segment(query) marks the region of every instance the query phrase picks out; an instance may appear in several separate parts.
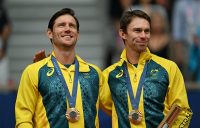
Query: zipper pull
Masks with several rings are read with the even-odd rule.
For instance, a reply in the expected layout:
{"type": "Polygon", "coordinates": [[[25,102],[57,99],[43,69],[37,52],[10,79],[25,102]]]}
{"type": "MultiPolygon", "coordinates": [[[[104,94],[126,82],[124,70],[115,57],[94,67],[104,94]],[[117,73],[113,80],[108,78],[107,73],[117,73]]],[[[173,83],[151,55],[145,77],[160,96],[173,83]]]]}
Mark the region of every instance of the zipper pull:
{"type": "Polygon", "coordinates": [[[137,76],[135,72],[133,80],[135,83],[137,80],[137,76]]]}

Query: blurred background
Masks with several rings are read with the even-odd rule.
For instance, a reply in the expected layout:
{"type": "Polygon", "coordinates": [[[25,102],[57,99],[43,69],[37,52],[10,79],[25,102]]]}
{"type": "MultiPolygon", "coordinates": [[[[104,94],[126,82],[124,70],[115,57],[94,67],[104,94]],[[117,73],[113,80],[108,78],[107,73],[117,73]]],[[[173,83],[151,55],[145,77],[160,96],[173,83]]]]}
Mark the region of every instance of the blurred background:
{"type": "MultiPolygon", "coordinates": [[[[200,7],[200,0],[100,0],[102,1],[96,0],[0,0],[0,128],[14,128],[15,124],[15,120],[14,107],[19,83],[22,72],[27,65],[32,63],[32,59],[35,53],[40,50],[45,49],[47,54],[51,52],[51,45],[46,35],[47,26],[50,18],[54,13],[62,8],[67,7],[74,9],[80,23],[80,39],[77,44],[77,53],[83,58],[89,62],[98,65],[102,70],[119,59],[122,49],[124,48],[123,43],[117,32],[119,28],[119,20],[124,10],[129,9],[142,9],[152,17],[151,40],[149,44],[149,49],[154,53],[165,58],[172,60],[177,63],[184,77],[188,95],[189,103],[194,113],[192,118],[190,127],[195,128],[200,127],[198,122],[200,119],[200,92],[200,7]]],[[[100,110],[100,124],[101,128],[111,128],[111,119],[104,113],[100,110]]]]}

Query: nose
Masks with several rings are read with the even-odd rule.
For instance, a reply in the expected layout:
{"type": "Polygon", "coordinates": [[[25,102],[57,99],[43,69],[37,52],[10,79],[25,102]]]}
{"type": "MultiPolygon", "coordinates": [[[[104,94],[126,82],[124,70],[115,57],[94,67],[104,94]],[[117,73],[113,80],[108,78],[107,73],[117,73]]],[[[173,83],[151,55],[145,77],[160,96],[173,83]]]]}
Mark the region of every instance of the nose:
{"type": "Polygon", "coordinates": [[[70,26],[68,25],[67,24],[64,28],[65,32],[70,32],[70,26]]]}
{"type": "Polygon", "coordinates": [[[146,37],[146,34],[143,30],[140,34],[141,37],[144,38],[146,37]]]}
{"type": "Polygon", "coordinates": [[[66,25],[65,28],[65,30],[69,30],[70,29],[69,25],[66,25]]]}

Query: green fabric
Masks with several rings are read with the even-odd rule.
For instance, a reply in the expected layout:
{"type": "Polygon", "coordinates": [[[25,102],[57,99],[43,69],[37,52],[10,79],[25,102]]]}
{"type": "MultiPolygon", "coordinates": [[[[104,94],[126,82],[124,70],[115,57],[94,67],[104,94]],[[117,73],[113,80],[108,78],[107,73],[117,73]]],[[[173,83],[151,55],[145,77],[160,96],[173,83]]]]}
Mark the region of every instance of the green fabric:
{"type": "MultiPolygon", "coordinates": [[[[46,72],[51,72],[52,68],[49,68],[45,65],[40,69],[39,74],[39,83],[38,87],[43,99],[43,103],[46,111],[48,120],[51,128],[59,128],[63,127],[64,128],[68,128],[68,121],[67,121],[65,116],[67,105],[66,100],[66,96],[65,91],[61,82],[55,71],[54,72],[50,77],[46,75],[48,73],[46,72]]],[[[81,71],[79,74],[79,80],[81,88],[82,100],[84,116],[84,120],[85,128],[94,128],[95,126],[95,121],[97,114],[96,107],[96,103],[98,98],[99,88],[99,80],[98,73],[94,68],[90,67],[90,72],[82,73],[81,71]]]]}
{"type": "Polygon", "coordinates": [[[144,86],[144,102],[145,120],[147,128],[152,128],[157,127],[164,117],[163,110],[164,112],[164,102],[167,91],[168,85],[169,84],[168,75],[167,71],[160,65],[155,62],[151,60],[148,64],[146,78],[144,86]]]}
{"type": "Polygon", "coordinates": [[[94,68],[90,67],[90,72],[88,73],[79,73],[79,79],[81,88],[82,100],[84,116],[84,122],[85,128],[95,128],[95,120],[97,115],[96,104],[98,98],[99,88],[99,80],[98,73],[94,68]]]}
{"type": "MultiPolygon", "coordinates": [[[[147,72],[143,89],[144,107],[144,111],[146,126],[148,128],[156,128],[160,122],[161,122],[164,117],[163,110],[164,112],[164,102],[169,82],[168,78],[168,74],[165,68],[151,60],[148,63],[147,68],[147,72]]],[[[108,82],[111,91],[112,97],[118,117],[118,124],[119,128],[130,128],[130,123],[128,119],[128,108],[127,83],[125,78],[124,75],[120,78],[116,78],[117,75],[121,73],[123,68],[119,66],[112,70],[109,75],[108,82]]]]}
{"type": "Polygon", "coordinates": [[[70,64],[65,64],[64,66],[67,68],[68,68],[72,65],[70,64]]]}
{"type": "Polygon", "coordinates": [[[139,65],[137,64],[132,64],[136,67],[139,65]]]}
{"type": "Polygon", "coordinates": [[[120,74],[123,68],[121,67],[117,67],[111,72],[110,72],[108,80],[108,84],[109,84],[112,96],[112,97],[115,107],[118,117],[118,124],[119,128],[128,128],[130,127],[130,123],[128,119],[129,110],[128,109],[128,104],[127,89],[126,80],[124,76],[124,75],[121,77],[117,79],[116,78],[117,75],[120,74]]]}
{"type": "Polygon", "coordinates": [[[46,65],[42,67],[39,72],[39,82],[38,87],[39,91],[41,94],[43,99],[43,103],[46,111],[48,120],[51,128],[61,128],[59,127],[67,128],[69,127],[65,115],[67,106],[66,103],[66,96],[65,91],[61,82],[60,81],[59,77],[57,75],[55,71],[50,77],[45,74],[51,70],[53,69],[49,68],[46,65]]]}

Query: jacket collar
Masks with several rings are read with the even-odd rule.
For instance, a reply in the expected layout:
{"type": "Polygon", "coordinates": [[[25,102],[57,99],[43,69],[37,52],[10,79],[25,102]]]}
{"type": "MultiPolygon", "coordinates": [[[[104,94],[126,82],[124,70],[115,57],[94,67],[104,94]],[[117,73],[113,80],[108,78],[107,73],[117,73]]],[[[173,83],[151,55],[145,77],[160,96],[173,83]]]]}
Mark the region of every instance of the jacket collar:
{"type": "MultiPolygon", "coordinates": [[[[76,57],[79,63],[79,72],[89,72],[90,70],[89,65],[82,59],[77,55],[76,56],[76,57]]],[[[54,56],[55,58],[55,54],[53,51],[52,53],[47,59],[47,66],[50,67],[54,67],[54,66],[51,60],[51,56],[54,56]]],[[[57,61],[60,68],[66,70],[68,69],[64,66],[64,65],[57,61]]],[[[72,71],[74,71],[75,67],[74,69],[74,64],[70,66],[73,66],[72,71]]]]}
{"type": "MultiPolygon", "coordinates": [[[[146,51],[142,52],[140,55],[138,64],[143,64],[144,65],[146,61],[150,60],[152,56],[152,54],[151,54],[149,49],[147,48],[146,47],[146,51]]],[[[124,61],[122,62],[126,61],[128,63],[129,63],[126,55],[126,49],[124,49],[122,53],[120,58],[122,59],[119,61],[124,61]]]]}

